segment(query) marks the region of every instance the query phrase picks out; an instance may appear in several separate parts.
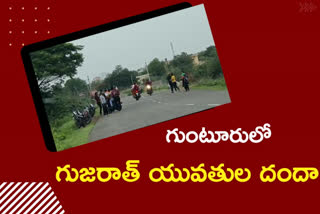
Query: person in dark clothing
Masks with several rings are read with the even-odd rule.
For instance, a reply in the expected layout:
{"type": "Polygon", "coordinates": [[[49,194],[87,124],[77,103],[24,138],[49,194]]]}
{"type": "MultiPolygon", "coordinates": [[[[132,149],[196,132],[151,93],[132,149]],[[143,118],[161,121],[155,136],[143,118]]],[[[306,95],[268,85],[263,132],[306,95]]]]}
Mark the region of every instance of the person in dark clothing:
{"type": "Polygon", "coordinates": [[[120,96],[120,92],[118,88],[116,87],[114,87],[111,92],[112,97],[119,97],[120,96]]]}
{"type": "Polygon", "coordinates": [[[170,72],[167,77],[167,80],[170,87],[172,93],[174,93],[173,88],[173,84],[171,78],[172,76],[170,72]]]}
{"type": "Polygon", "coordinates": [[[188,75],[184,73],[183,73],[181,78],[183,86],[187,92],[188,91],[190,90],[189,87],[189,82],[188,75]]]}
{"type": "Polygon", "coordinates": [[[140,91],[140,87],[135,81],[134,84],[132,86],[131,91],[133,95],[134,95],[136,91],[140,91]]]}
{"type": "Polygon", "coordinates": [[[98,96],[98,92],[95,92],[94,99],[95,97],[96,102],[99,107],[100,113],[101,116],[102,114],[102,107],[99,95],[98,96]]]}
{"type": "Polygon", "coordinates": [[[151,80],[147,80],[145,83],[145,85],[152,85],[152,81],[151,80]]]}
{"type": "Polygon", "coordinates": [[[111,92],[111,94],[114,100],[113,99],[114,103],[113,103],[115,107],[115,108],[119,108],[119,105],[121,105],[120,94],[120,92],[118,88],[116,87],[115,86],[111,92]]]}

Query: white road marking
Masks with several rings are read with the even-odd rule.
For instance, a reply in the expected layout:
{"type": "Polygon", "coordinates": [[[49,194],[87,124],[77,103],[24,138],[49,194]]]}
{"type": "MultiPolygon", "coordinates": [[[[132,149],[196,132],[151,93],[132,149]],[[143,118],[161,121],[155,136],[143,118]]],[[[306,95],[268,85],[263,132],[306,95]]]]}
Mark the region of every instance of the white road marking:
{"type": "Polygon", "coordinates": [[[210,106],[217,106],[221,104],[219,104],[207,104],[210,106]]]}
{"type": "Polygon", "coordinates": [[[185,104],[188,105],[195,105],[193,104],[185,104]]]}

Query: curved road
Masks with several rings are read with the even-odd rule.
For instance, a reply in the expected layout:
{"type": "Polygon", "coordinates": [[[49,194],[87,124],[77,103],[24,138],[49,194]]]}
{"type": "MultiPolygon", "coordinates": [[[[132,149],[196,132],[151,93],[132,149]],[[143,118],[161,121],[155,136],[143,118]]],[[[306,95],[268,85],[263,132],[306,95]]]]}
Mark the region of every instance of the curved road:
{"type": "Polygon", "coordinates": [[[224,104],[229,103],[230,99],[227,90],[223,91],[201,90],[192,90],[188,92],[181,91],[183,92],[171,93],[168,89],[168,91],[155,92],[151,97],[144,92],[138,102],[130,96],[123,97],[121,99],[123,106],[122,111],[116,111],[109,115],[100,117],[94,128],[92,130],[89,137],[89,142],[98,140],[115,135],[136,129],[151,125],[203,110],[224,104]]]}

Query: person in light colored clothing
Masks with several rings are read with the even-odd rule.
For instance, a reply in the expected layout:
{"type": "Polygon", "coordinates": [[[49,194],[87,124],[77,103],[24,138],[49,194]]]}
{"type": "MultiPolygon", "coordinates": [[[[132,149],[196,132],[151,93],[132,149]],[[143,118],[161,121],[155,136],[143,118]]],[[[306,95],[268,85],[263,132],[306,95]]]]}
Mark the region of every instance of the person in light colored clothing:
{"type": "Polygon", "coordinates": [[[104,94],[102,93],[101,92],[99,97],[101,102],[101,103],[104,114],[105,116],[108,112],[107,111],[107,105],[106,107],[107,103],[107,102],[104,94]]]}

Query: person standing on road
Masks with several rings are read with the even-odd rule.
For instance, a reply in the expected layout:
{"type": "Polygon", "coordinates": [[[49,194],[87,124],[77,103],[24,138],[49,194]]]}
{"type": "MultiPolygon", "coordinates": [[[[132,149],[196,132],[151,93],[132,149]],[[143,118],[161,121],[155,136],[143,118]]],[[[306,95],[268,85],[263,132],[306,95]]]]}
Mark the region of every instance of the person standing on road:
{"type": "Polygon", "coordinates": [[[106,100],[108,109],[108,113],[112,113],[112,106],[113,108],[111,101],[111,93],[110,89],[107,89],[105,94],[106,96],[106,100]]]}
{"type": "Polygon", "coordinates": [[[99,96],[101,103],[102,107],[104,114],[104,115],[108,114],[107,108],[106,103],[107,105],[106,98],[103,92],[101,92],[100,94],[100,98],[99,96]]]}
{"type": "Polygon", "coordinates": [[[167,76],[167,80],[170,87],[172,93],[174,93],[173,88],[173,86],[171,78],[172,75],[171,74],[173,73],[169,73],[167,76]]]}
{"type": "Polygon", "coordinates": [[[172,86],[175,90],[176,92],[177,90],[180,91],[179,87],[177,85],[176,78],[173,74],[172,72],[171,74],[171,78],[172,86]]]}
{"type": "Polygon", "coordinates": [[[104,90],[104,94],[106,98],[107,99],[108,99],[108,95],[109,95],[108,89],[106,89],[104,90]]]}
{"type": "Polygon", "coordinates": [[[96,91],[94,95],[94,97],[98,106],[99,106],[100,114],[101,116],[102,112],[102,107],[100,98],[97,91],[96,91]]]}
{"type": "Polygon", "coordinates": [[[114,88],[115,87],[111,86],[110,91],[110,98],[109,102],[111,107],[111,112],[115,111],[114,110],[115,105],[114,104],[114,96],[113,92],[114,88]]]}
{"type": "Polygon", "coordinates": [[[182,73],[182,77],[181,78],[183,86],[185,89],[185,91],[189,91],[190,89],[189,88],[189,84],[188,75],[184,73],[182,73]]]}

